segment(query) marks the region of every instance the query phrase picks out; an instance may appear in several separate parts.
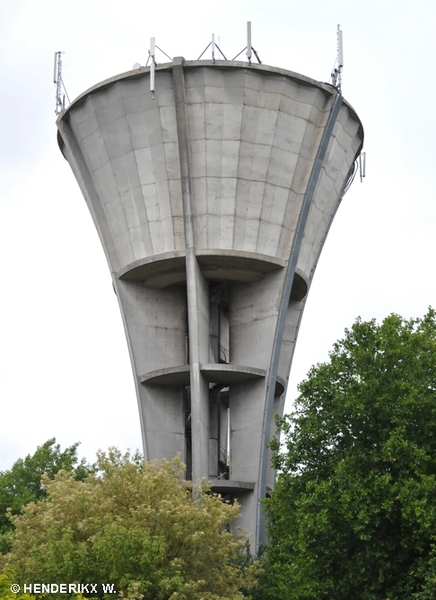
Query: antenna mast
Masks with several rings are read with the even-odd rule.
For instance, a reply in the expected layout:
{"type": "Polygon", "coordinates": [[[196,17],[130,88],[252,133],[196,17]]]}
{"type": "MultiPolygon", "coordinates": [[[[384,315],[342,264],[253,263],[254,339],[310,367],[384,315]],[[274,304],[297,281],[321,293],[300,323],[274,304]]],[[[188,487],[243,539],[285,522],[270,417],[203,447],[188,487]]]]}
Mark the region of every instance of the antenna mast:
{"type": "Polygon", "coordinates": [[[359,156],[359,165],[360,177],[360,181],[363,182],[363,178],[365,178],[366,174],[366,152],[361,152],[359,156]]]}
{"type": "Polygon", "coordinates": [[[251,39],[251,21],[247,21],[247,51],[246,53],[248,60],[249,65],[251,65],[252,52],[251,39]]]}
{"type": "Polygon", "coordinates": [[[216,35],[212,34],[212,63],[215,64],[215,36],[216,35]]]}
{"type": "Polygon", "coordinates": [[[338,89],[339,93],[342,93],[341,84],[342,86],[342,74],[344,62],[343,53],[343,33],[338,23],[337,30],[337,56],[334,68],[331,74],[332,84],[338,89]]]}
{"type": "Polygon", "coordinates": [[[62,89],[63,85],[62,78],[62,62],[61,55],[63,54],[62,50],[54,53],[54,71],[53,80],[56,87],[56,99],[55,114],[58,115],[65,107],[65,95],[62,95],[62,89]]]}
{"type": "Polygon", "coordinates": [[[151,57],[150,72],[150,90],[153,101],[155,96],[155,68],[156,64],[155,57],[155,36],[150,39],[150,45],[149,56],[151,57]]]}

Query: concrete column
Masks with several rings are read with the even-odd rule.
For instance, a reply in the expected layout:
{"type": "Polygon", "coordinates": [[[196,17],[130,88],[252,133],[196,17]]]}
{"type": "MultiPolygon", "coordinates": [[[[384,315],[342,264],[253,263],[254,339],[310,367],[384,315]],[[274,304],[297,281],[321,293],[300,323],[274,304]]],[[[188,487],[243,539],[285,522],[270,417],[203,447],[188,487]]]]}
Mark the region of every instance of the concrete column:
{"type": "Polygon", "coordinates": [[[220,290],[219,285],[212,283],[211,282],[210,287],[209,319],[210,317],[210,363],[219,363],[220,330],[220,290]]]}
{"type": "Polygon", "coordinates": [[[220,415],[219,392],[219,386],[210,389],[209,418],[209,478],[213,479],[217,478],[219,474],[218,467],[219,456],[220,436],[220,415]]]}
{"type": "Polygon", "coordinates": [[[192,435],[192,478],[195,483],[200,483],[202,477],[208,471],[209,437],[209,408],[208,385],[200,371],[200,362],[208,362],[209,354],[209,296],[208,285],[202,274],[195,254],[192,205],[188,126],[185,96],[184,59],[179,57],[174,59],[172,67],[176,110],[180,167],[186,248],[186,279],[187,291],[190,382],[192,431],[196,433],[192,435]]]}

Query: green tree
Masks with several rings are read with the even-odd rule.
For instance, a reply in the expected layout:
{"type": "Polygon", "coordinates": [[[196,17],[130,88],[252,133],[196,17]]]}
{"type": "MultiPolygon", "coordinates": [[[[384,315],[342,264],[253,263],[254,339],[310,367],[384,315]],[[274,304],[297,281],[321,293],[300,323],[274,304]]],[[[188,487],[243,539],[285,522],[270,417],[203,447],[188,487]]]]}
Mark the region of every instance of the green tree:
{"type": "Polygon", "coordinates": [[[436,320],[434,311],[430,309],[424,318],[406,321],[393,313],[378,326],[375,321],[363,322],[359,318],[341,340],[334,345],[329,362],[313,367],[299,389],[295,412],[279,422],[284,438],[285,452],[281,454],[279,441],[273,443],[275,466],[280,472],[275,490],[265,505],[270,520],[270,542],[264,560],[267,570],[263,598],[294,600],[381,600],[436,599],[436,574],[434,545],[436,537],[436,320]]]}
{"type": "Polygon", "coordinates": [[[15,462],[10,470],[0,472],[0,552],[5,553],[9,547],[9,542],[13,526],[7,514],[8,508],[12,515],[19,514],[23,506],[32,501],[34,502],[44,497],[46,493],[41,484],[41,478],[45,473],[51,480],[60,469],[73,473],[75,478],[79,480],[83,479],[88,472],[95,470],[94,465],[86,465],[84,458],[79,462],[77,456],[77,450],[79,443],[74,444],[62,452],[60,446],[53,437],[37,448],[35,453],[15,462]]]}
{"type": "Polygon", "coordinates": [[[23,593],[21,589],[19,591],[15,591],[14,585],[16,585],[16,578],[14,574],[11,570],[6,570],[0,573],[0,600],[35,600],[35,597],[27,593],[23,593]]]}
{"type": "Polygon", "coordinates": [[[197,487],[181,480],[185,468],[178,459],[160,465],[134,460],[112,448],[108,454],[99,453],[97,463],[99,471],[78,482],[71,473],[61,471],[51,480],[45,476],[43,481],[47,496],[44,500],[26,505],[20,515],[13,517],[15,528],[11,552],[8,557],[8,564],[22,581],[79,582],[111,583],[122,597],[158,600],[236,600],[246,597],[242,591],[253,585],[256,566],[242,568],[240,556],[247,539],[240,533],[230,533],[227,526],[238,516],[238,506],[226,503],[219,497],[208,493],[207,486],[197,487]]]}

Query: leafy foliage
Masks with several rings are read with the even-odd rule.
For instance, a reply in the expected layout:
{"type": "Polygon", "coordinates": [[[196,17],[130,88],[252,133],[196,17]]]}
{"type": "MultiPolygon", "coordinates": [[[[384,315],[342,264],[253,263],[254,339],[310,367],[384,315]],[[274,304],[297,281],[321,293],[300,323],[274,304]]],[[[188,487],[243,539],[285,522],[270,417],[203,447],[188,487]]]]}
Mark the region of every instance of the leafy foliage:
{"type": "Polygon", "coordinates": [[[27,593],[22,593],[21,591],[16,593],[12,592],[11,586],[16,582],[16,578],[14,574],[11,570],[7,570],[0,572],[0,600],[34,600],[35,597],[27,593]]]}
{"type": "Polygon", "coordinates": [[[328,363],[316,365],[301,385],[295,412],[278,423],[284,434],[286,452],[282,455],[278,439],[273,444],[275,466],[281,471],[276,488],[266,505],[270,521],[270,544],[265,557],[268,575],[264,582],[265,590],[264,598],[310,600],[358,598],[364,600],[403,600],[407,599],[434,600],[436,596],[436,555],[434,548],[436,533],[436,314],[430,308],[424,319],[405,321],[393,313],[380,324],[357,320],[342,340],[335,344],[328,363]]]}
{"type": "Polygon", "coordinates": [[[122,597],[160,600],[237,600],[245,597],[241,590],[254,584],[255,564],[241,569],[240,556],[246,541],[244,535],[228,533],[226,526],[238,516],[238,506],[225,503],[219,497],[209,494],[205,485],[200,488],[183,481],[184,466],[178,459],[160,464],[139,462],[113,449],[106,453],[99,453],[97,462],[99,473],[90,475],[82,481],[77,481],[71,473],[62,470],[51,480],[45,475],[43,481],[47,496],[42,502],[26,504],[20,516],[12,517],[16,528],[8,563],[24,581],[113,583],[122,597]]]}
{"type": "Polygon", "coordinates": [[[86,464],[84,459],[78,462],[77,454],[78,442],[62,452],[59,445],[53,437],[37,448],[36,452],[16,461],[10,470],[0,472],[0,552],[6,552],[9,547],[13,526],[7,514],[8,508],[12,515],[19,514],[23,506],[30,502],[34,502],[44,497],[46,493],[40,482],[44,472],[51,480],[60,469],[73,473],[75,478],[79,480],[83,479],[95,467],[86,464]]]}

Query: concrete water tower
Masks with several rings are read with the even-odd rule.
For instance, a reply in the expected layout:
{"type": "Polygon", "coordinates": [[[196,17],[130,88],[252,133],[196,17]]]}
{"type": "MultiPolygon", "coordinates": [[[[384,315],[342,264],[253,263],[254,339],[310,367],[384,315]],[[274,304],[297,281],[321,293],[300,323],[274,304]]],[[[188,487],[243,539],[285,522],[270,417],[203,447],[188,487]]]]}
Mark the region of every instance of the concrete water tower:
{"type": "Polygon", "coordinates": [[[78,98],[57,117],[59,145],[71,167],[89,207],[105,251],[124,322],[136,386],[145,457],[149,460],[174,457],[179,452],[187,466],[187,478],[199,482],[203,476],[211,481],[214,490],[241,503],[241,525],[250,532],[253,550],[262,541],[263,531],[259,501],[275,483],[266,445],[273,430],[272,413],[282,414],[288,376],[304,305],[320,252],[362,146],[363,132],[358,116],[336,88],[283,69],[232,61],[188,61],[176,57],[173,62],[153,67],[155,94],[150,93],[150,68],[141,67],[99,83],[78,98]]]}

